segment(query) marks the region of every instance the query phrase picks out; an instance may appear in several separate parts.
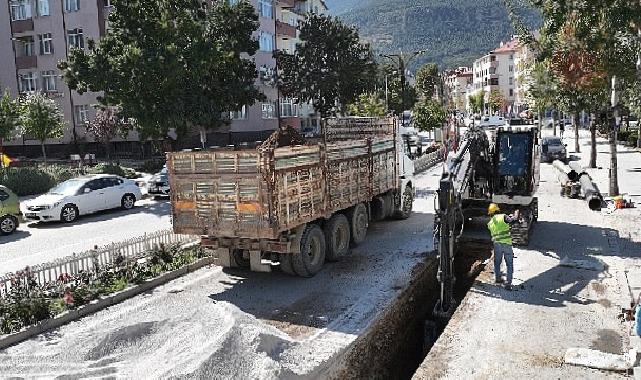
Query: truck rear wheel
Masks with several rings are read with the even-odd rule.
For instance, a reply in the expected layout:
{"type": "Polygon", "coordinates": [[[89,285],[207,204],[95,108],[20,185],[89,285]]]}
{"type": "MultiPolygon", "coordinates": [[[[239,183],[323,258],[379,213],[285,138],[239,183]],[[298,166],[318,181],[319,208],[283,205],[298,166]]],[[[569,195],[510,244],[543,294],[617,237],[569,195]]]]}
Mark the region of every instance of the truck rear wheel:
{"type": "Polygon", "coordinates": [[[309,224],[305,229],[300,240],[300,251],[291,255],[291,261],[294,272],[301,277],[312,277],[320,271],[325,261],[326,249],[326,245],[325,236],[321,228],[315,224],[309,224]]]}
{"type": "Polygon", "coordinates": [[[365,239],[368,227],[369,220],[368,219],[368,213],[365,204],[359,203],[350,210],[348,214],[348,219],[350,224],[351,230],[351,241],[353,246],[357,245],[363,242],[365,239]]]}
{"type": "Polygon", "coordinates": [[[338,261],[341,257],[346,256],[349,252],[350,238],[351,240],[350,226],[347,218],[344,214],[337,213],[331,217],[329,221],[325,225],[324,229],[326,241],[326,261],[338,261]]]}

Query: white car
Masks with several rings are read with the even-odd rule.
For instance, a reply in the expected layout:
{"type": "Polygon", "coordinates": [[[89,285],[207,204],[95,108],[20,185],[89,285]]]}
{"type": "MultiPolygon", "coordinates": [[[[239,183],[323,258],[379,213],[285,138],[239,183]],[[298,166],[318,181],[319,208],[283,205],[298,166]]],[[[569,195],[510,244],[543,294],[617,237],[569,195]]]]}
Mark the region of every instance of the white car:
{"type": "Polygon", "coordinates": [[[75,221],[80,215],[84,215],[107,209],[120,208],[128,210],[133,208],[136,201],[142,198],[141,190],[133,181],[113,175],[95,175],[93,176],[71,179],[59,184],[47,193],[22,204],[22,210],[25,220],[46,222],[51,221],[61,221],[67,223],[75,221]]]}

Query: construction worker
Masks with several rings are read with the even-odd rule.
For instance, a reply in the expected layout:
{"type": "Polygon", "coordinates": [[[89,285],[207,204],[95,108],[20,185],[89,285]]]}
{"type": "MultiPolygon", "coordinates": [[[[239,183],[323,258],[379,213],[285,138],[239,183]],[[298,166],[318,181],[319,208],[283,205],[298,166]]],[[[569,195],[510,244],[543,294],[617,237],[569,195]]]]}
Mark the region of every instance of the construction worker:
{"type": "Polygon", "coordinates": [[[487,225],[491,235],[494,246],[494,264],[495,282],[500,283],[504,282],[501,271],[501,265],[504,257],[507,269],[507,278],[505,282],[506,289],[511,290],[513,275],[513,252],[510,225],[519,221],[519,212],[517,209],[513,215],[499,214],[500,210],[498,204],[492,203],[488,209],[488,214],[491,218],[487,225]]]}

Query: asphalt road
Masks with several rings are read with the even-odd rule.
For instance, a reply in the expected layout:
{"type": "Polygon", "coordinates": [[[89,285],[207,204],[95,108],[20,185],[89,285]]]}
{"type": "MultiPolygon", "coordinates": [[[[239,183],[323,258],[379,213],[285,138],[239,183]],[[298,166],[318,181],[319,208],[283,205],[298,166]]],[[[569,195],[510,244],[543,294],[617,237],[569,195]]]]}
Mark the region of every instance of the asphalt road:
{"type": "Polygon", "coordinates": [[[101,246],[114,242],[119,242],[148,233],[171,228],[170,213],[170,205],[168,200],[157,201],[149,199],[144,199],[136,203],[136,207],[130,211],[118,210],[111,210],[81,217],[73,224],[64,224],[59,222],[22,224],[16,232],[9,236],[0,236],[0,275],[22,269],[26,266],[38,264],[91,249],[96,245],[101,246]]]}
{"type": "Polygon", "coordinates": [[[432,249],[433,195],[440,176],[440,166],[414,178],[417,191],[413,215],[407,220],[372,223],[365,241],[340,262],[327,264],[314,278],[306,279],[284,275],[276,267],[274,273],[255,273],[244,270],[229,270],[214,266],[202,269],[102,311],[0,352],[0,378],[18,376],[30,378],[81,377],[145,378],[250,379],[317,377],[353,342],[408,283],[413,268],[424,260],[432,249]]]}

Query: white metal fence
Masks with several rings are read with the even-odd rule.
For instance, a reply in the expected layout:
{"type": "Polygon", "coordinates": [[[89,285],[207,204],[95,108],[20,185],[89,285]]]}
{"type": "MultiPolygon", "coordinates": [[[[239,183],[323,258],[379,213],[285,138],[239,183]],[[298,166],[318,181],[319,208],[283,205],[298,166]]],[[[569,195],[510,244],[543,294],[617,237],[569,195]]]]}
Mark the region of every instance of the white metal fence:
{"type": "Polygon", "coordinates": [[[415,171],[415,173],[419,173],[424,171],[430,168],[439,162],[443,160],[443,149],[427,154],[423,155],[417,159],[413,160],[415,171]]]}
{"type": "MultiPolygon", "coordinates": [[[[161,230],[122,242],[110,244],[100,248],[96,246],[94,249],[55,260],[51,262],[41,264],[26,268],[31,274],[33,279],[41,286],[58,281],[61,276],[74,276],[82,272],[96,272],[100,269],[123,260],[133,260],[143,258],[149,255],[153,249],[161,244],[165,245],[196,242],[200,239],[191,235],[174,234],[172,230],[161,230]]],[[[16,279],[16,274],[10,273],[0,277],[0,296],[7,295],[16,279]]]]}

